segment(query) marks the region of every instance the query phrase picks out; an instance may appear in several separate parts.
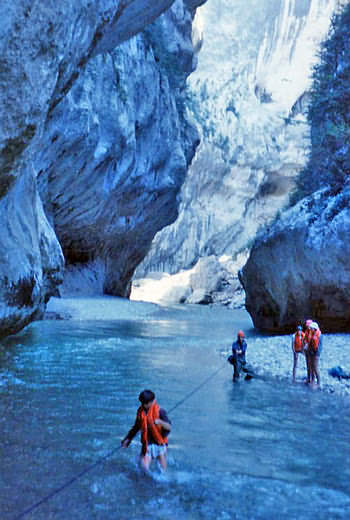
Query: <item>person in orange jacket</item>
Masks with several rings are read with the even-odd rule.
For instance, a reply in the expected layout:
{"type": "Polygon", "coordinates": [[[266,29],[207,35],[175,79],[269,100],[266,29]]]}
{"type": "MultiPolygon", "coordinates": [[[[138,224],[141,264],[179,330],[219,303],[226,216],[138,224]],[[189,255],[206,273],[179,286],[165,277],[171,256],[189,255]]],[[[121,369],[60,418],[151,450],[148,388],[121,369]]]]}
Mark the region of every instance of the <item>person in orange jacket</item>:
{"type": "Polygon", "coordinates": [[[308,341],[308,352],[310,363],[310,381],[312,385],[316,381],[317,388],[321,386],[320,385],[319,360],[322,348],[322,336],[320,328],[316,322],[312,322],[310,326],[311,332],[308,341]]]}
{"type": "Polygon", "coordinates": [[[306,365],[307,373],[307,377],[305,382],[308,384],[311,382],[311,375],[310,358],[308,348],[308,344],[311,337],[312,332],[310,327],[313,322],[312,318],[305,321],[305,327],[304,344],[303,349],[305,356],[306,365]]]}
{"type": "Polygon", "coordinates": [[[133,426],[121,442],[122,448],[127,448],[137,433],[141,430],[141,442],[140,465],[148,473],[152,459],[157,459],[163,471],[167,469],[167,455],[168,435],[171,429],[171,423],[165,410],[159,407],[156,401],[154,392],[150,390],[145,390],[139,394],[139,400],[141,404],[137,411],[135,422],[133,426]]]}
{"type": "Polygon", "coordinates": [[[299,354],[303,354],[304,344],[304,339],[305,335],[303,331],[302,332],[302,328],[299,324],[295,333],[292,337],[293,362],[292,381],[295,382],[296,380],[296,372],[299,354]]]}
{"type": "Polygon", "coordinates": [[[231,362],[234,370],[233,375],[233,382],[238,381],[241,372],[246,364],[246,356],[245,358],[247,347],[247,342],[246,342],[244,333],[241,329],[237,334],[237,340],[232,343],[232,356],[230,356],[231,362]]]}

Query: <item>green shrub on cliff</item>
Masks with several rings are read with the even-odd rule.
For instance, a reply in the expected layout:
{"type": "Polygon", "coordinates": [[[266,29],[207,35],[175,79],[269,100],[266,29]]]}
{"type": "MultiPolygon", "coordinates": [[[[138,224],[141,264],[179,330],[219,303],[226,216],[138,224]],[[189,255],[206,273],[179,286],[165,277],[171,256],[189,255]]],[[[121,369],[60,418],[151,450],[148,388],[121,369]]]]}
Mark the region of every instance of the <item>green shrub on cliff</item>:
{"type": "Polygon", "coordinates": [[[311,95],[311,101],[308,112],[308,118],[311,130],[311,148],[308,162],[299,178],[297,199],[314,192],[321,187],[329,185],[332,191],[339,191],[350,176],[350,18],[350,3],[333,16],[328,37],[321,47],[319,63],[314,67],[311,95]]]}

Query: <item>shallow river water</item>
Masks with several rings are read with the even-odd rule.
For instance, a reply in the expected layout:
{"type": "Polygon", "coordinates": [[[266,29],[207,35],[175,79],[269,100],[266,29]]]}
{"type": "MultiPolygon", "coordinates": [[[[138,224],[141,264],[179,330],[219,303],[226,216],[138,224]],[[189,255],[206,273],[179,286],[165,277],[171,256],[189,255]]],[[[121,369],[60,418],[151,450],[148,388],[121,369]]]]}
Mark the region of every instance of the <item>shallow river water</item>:
{"type": "Polygon", "coordinates": [[[152,312],[142,314],[139,304],[130,318],[109,320],[44,321],[35,323],[19,334],[3,341],[0,348],[1,471],[0,478],[0,520],[28,519],[33,520],[120,520],[278,519],[350,519],[350,427],[349,400],[267,377],[232,384],[232,372],[221,351],[229,346],[236,329],[244,328],[248,337],[248,355],[257,337],[246,312],[202,307],[153,308],[152,312]],[[169,439],[169,468],[165,477],[154,464],[151,476],[142,476],[136,464],[140,443],[137,437],[129,449],[119,449],[120,440],[132,425],[138,405],[137,396],[144,388],[152,388],[160,405],[168,411],[173,426],[169,439]]]}

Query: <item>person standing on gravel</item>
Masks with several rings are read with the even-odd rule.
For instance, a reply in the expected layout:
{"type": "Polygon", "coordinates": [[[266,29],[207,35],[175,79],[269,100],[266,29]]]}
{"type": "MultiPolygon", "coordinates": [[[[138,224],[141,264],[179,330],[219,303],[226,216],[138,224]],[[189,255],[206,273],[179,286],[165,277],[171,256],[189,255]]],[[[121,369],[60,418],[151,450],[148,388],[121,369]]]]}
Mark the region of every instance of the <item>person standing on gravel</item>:
{"type": "Polygon", "coordinates": [[[295,384],[296,380],[296,372],[299,354],[303,354],[304,344],[304,339],[305,335],[303,331],[302,332],[302,328],[299,324],[295,333],[292,337],[292,341],[293,361],[292,380],[295,384]]]}
{"type": "Polygon", "coordinates": [[[309,341],[311,337],[312,332],[310,326],[313,322],[312,318],[305,321],[305,327],[304,344],[303,348],[305,356],[306,365],[307,373],[306,384],[310,384],[311,380],[311,376],[310,359],[308,348],[309,341]]]}
{"type": "Polygon", "coordinates": [[[319,364],[319,360],[322,349],[322,335],[318,323],[312,322],[310,326],[311,332],[308,343],[308,352],[310,363],[310,383],[313,385],[316,380],[316,386],[320,388],[320,381],[319,364]]]}

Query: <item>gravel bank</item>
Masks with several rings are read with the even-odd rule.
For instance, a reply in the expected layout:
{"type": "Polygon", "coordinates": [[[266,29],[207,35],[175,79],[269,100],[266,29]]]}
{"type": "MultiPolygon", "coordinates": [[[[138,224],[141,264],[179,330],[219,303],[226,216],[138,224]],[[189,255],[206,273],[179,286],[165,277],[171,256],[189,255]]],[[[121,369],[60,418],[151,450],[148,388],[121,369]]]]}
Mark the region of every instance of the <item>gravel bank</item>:
{"type": "MultiPolygon", "coordinates": [[[[291,346],[291,336],[287,335],[281,336],[249,336],[248,332],[247,339],[248,346],[246,358],[248,362],[253,368],[256,373],[262,376],[268,376],[291,381],[292,376],[293,358],[291,346]]],[[[345,372],[350,373],[350,361],[348,347],[350,340],[350,334],[324,334],[323,341],[323,349],[320,358],[319,365],[322,390],[331,393],[336,393],[345,396],[350,396],[350,380],[343,379],[339,380],[329,375],[328,370],[333,367],[337,366],[341,366],[345,372]]],[[[300,355],[298,360],[297,377],[297,382],[302,382],[306,375],[305,357],[300,355]]],[[[221,354],[229,356],[232,350],[229,349],[221,354]]]]}

